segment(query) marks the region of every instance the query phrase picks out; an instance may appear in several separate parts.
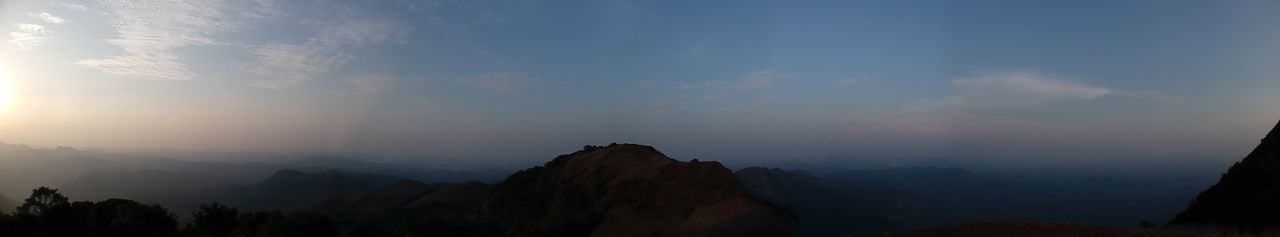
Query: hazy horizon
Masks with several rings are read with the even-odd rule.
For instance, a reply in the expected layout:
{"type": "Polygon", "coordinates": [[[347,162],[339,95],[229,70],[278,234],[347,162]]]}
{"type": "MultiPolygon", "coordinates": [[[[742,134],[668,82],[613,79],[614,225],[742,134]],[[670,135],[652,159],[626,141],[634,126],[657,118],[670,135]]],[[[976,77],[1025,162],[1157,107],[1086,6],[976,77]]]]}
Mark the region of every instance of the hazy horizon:
{"type": "Polygon", "coordinates": [[[64,146],[118,152],[170,155],[220,153],[314,154],[364,158],[533,164],[590,144],[633,143],[652,145],[673,157],[722,160],[732,165],[809,162],[1029,167],[1105,167],[1139,165],[1222,168],[1245,155],[1280,118],[1280,44],[1280,3],[1269,1],[1077,1],[1063,2],[979,1],[961,3],[946,1],[735,1],[731,2],[635,1],[294,1],[276,0],[158,1],[0,1],[0,25],[7,34],[0,53],[0,142],[47,147],[64,146]]]}

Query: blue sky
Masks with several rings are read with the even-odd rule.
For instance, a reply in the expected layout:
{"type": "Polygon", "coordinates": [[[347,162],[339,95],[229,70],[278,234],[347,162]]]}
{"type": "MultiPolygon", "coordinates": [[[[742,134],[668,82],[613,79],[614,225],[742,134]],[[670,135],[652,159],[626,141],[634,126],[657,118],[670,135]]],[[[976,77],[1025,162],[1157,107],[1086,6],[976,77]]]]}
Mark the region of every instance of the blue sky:
{"type": "Polygon", "coordinates": [[[18,1],[0,1],[0,25],[7,34],[1,53],[0,141],[50,146],[63,145],[120,150],[299,151],[333,154],[479,160],[542,159],[588,144],[627,142],[651,144],[675,156],[754,162],[789,160],[1036,164],[1127,163],[1221,163],[1240,158],[1280,117],[1280,6],[1276,1],[507,1],[297,1],[275,0],[130,1],[18,1]]]}

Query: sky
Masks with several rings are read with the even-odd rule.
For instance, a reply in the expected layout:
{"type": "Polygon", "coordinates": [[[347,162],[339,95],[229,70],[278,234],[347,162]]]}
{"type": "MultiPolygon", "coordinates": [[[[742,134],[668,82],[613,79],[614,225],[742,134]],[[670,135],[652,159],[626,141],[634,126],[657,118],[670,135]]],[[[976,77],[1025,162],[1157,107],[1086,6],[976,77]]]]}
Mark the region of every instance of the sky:
{"type": "Polygon", "coordinates": [[[41,146],[64,146],[123,151],[215,151],[304,152],[350,156],[472,160],[477,162],[542,161],[588,144],[647,143],[675,157],[751,162],[807,160],[901,164],[914,162],[1034,165],[1228,164],[1244,156],[1280,117],[1280,1],[941,1],[654,1],[620,0],[587,1],[393,0],[386,1],[270,0],[118,1],[0,0],[0,81],[0,141],[41,146]]]}

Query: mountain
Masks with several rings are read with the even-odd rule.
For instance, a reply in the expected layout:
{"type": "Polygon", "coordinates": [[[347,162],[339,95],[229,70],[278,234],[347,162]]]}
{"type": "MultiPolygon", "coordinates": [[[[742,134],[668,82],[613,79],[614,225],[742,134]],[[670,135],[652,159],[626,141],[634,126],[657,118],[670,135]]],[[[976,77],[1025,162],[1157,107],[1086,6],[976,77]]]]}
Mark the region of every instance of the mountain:
{"type": "Polygon", "coordinates": [[[714,161],[680,162],[666,156],[652,147],[632,144],[612,144],[604,147],[588,146],[577,152],[560,156],[542,165],[517,172],[495,186],[488,199],[472,214],[474,221],[500,235],[513,236],[789,236],[797,220],[792,214],[752,196],[741,187],[729,169],[714,161]]]}
{"type": "Polygon", "coordinates": [[[353,199],[406,179],[393,176],[373,174],[347,173],[330,170],[314,173],[306,173],[294,170],[284,169],[277,172],[264,181],[248,185],[225,188],[215,191],[220,196],[214,200],[223,200],[229,204],[250,210],[272,210],[293,211],[309,209],[324,203],[344,199],[353,199]]]}
{"type": "Polygon", "coordinates": [[[1276,125],[1261,141],[1259,145],[1246,157],[1229,168],[1217,183],[1200,193],[1186,209],[1168,223],[1172,226],[1195,228],[1221,228],[1249,232],[1280,232],[1280,179],[1280,124],[1276,125]]]}
{"type": "Polygon", "coordinates": [[[833,236],[850,233],[881,231],[895,228],[906,215],[915,211],[910,194],[889,189],[867,188],[827,179],[822,179],[804,170],[785,170],[777,168],[748,167],[735,172],[735,176],[741,185],[751,194],[787,208],[795,213],[801,221],[796,226],[799,235],[808,236],[833,236]]]}
{"type": "Polygon", "coordinates": [[[121,198],[139,201],[145,203],[157,203],[167,207],[177,213],[187,213],[200,204],[215,201],[211,196],[211,190],[215,188],[230,185],[226,178],[204,174],[184,173],[150,169],[146,170],[93,173],[80,176],[57,188],[67,196],[79,199],[98,200],[113,198],[121,198]]]}
{"type": "Polygon", "coordinates": [[[463,183],[437,183],[427,184],[412,180],[400,180],[352,199],[340,198],[328,201],[314,210],[331,213],[337,216],[381,215],[398,212],[402,215],[411,212],[416,216],[426,218],[432,218],[445,215],[459,214],[474,207],[486,197],[492,186],[481,182],[475,181],[463,183]]]}
{"type": "Polygon", "coordinates": [[[61,147],[50,149],[41,149],[18,144],[9,144],[0,142],[0,188],[0,193],[12,196],[17,196],[30,194],[31,189],[41,186],[55,187],[63,184],[75,178],[86,174],[98,172],[123,170],[125,166],[114,161],[119,156],[82,151],[66,147],[61,147]]]}

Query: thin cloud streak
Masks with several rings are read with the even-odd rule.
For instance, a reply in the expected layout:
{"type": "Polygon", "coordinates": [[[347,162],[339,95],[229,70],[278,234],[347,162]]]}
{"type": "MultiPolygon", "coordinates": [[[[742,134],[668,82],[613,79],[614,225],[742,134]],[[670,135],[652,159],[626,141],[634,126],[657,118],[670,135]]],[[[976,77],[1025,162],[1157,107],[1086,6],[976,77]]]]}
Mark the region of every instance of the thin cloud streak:
{"type": "Polygon", "coordinates": [[[64,8],[67,9],[82,12],[87,11],[90,9],[86,6],[81,4],[67,3],[58,3],[59,6],[64,8]]]}
{"type": "Polygon", "coordinates": [[[28,16],[39,19],[48,23],[57,24],[61,24],[66,22],[66,20],[60,17],[55,16],[50,13],[46,12],[41,12],[39,13],[28,13],[28,16]]]}
{"type": "Polygon", "coordinates": [[[503,92],[513,91],[522,89],[526,87],[530,84],[531,80],[528,76],[522,74],[502,72],[490,72],[475,75],[468,77],[460,81],[461,84],[474,88],[492,91],[503,92]]]}
{"type": "Polygon", "coordinates": [[[991,111],[1041,106],[1067,101],[1086,101],[1113,95],[1115,90],[1105,87],[1092,85],[1061,79],[1031,70],[1013,70],[1011,71],[991,71],[974,73],[951,81],[955,94],[951,96],[922,100],[903,107],[897,110],[855,117],[851,126],[856,132],[871,133],[920,138],[933,138],[944,137],[959,129],[985,128],[992,131],[1011,130],[1025,130],[1040,126],[1038,122],[996,115],[987,112],[991,111]]]}

